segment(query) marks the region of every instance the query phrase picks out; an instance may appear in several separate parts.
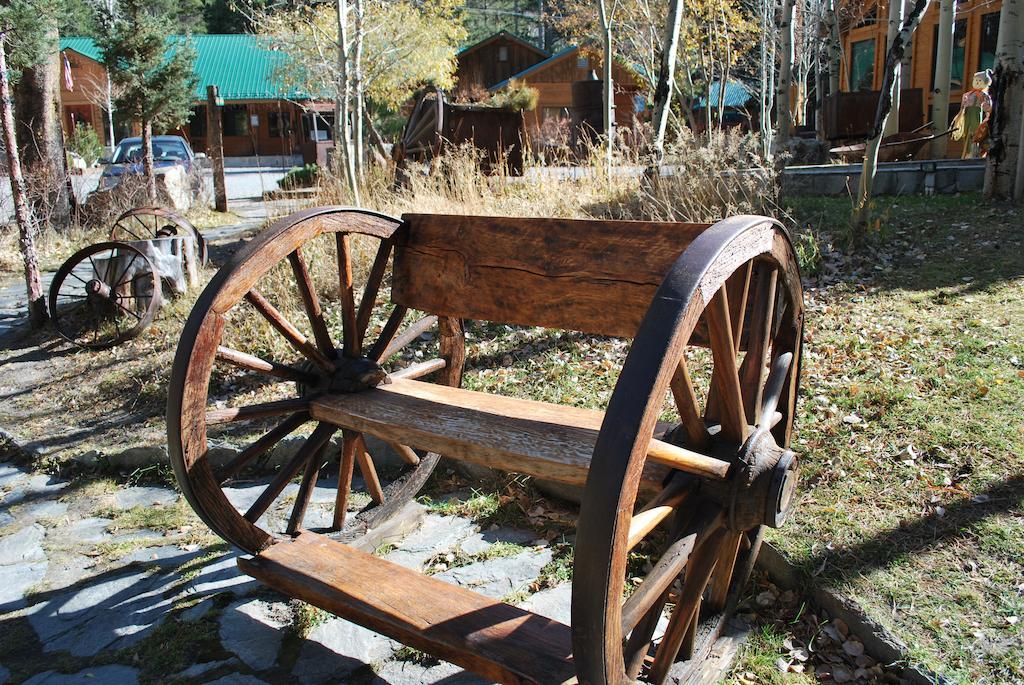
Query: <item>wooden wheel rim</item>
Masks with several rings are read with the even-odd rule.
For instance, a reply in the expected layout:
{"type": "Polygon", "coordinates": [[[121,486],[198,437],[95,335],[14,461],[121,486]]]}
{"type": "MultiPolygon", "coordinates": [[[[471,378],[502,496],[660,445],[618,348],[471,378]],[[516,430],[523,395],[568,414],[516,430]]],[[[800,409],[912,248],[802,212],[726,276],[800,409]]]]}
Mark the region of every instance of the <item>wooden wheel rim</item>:
{"type": "Polygon", "coordinates": [[[113,222],[110,232],[110,240],[144,240],[157,237],[159,226],[156,219],[164,219],[171,222],[185,234],[193,237],[196,243],[196,250],[200,266],[205,266],[208,261],[208,249],[204,238],[200,231],[188,220],[174,212],[164,207],[137,207],[124,212],[113,222]],[[154,217],[154,225],[151,227],[146,224],[145,216],[154,217]]]}
{"type": "MultiPolygon", "coordinates": [[[[795,253],[786,231],[779,224],[763,217],[743,216],[721,221],[700,235],[678,259],[659,288],[631,346],[610,402],[596,443],[581,508],[575,547],[572,611],[573,655],[581,683],[624,683],[629,681],[625,670],[621,599],[625,581],[628,533],[636,499],[640,472],[674,370],[701,316],[732,273],[755,258],[772,260],[777,268],[779,289],[790,296],[784,336],[776,333],[774,343],[795,354],[783,389],[782,420],[771,432],[779,444],[787,447],[792,426],[803,319],[802,291],[795,253]]],[[[758,549],[754,543],[743,566],[750,567],[758,549]]]]}
{"type": "MultiPolygon", "coordinates": [[[[133,246],[122,242],[109,241],[91,245],[78,251],[62,264],[52,280],[48,296],[48,302],[53,326],[57,333],[70,342],[81,347],[92,349],[105,349],[138,336],[152,323],[162,303],[161,284],[160,277],[150,259],[142,252],[133,246]],[[92,262],[95,255],[108,251],[126,252],[132,255],[129,266],[139,262],[142,266],[130,280],[133,284],[142,278],[147,286],[151,295],[147,296],[148,302],[144,312],[130,312],[137,321],[133,326],[123,331],[116,329],[116,334],[105,338],[95,338],[90,342],[82,342],[71,329],[66,310],[59,307],[63,288],[69,276],[81,280],[74,272],[76,267],[87,260],[92,262]]],[[[114,280],[121,280],[116,275],[114,280]]],[[[102,322],[96,320],[97,326],[102,322]]],[[[126,310],[122,305],[116,305],[126,310]]]]}
{"type": "MultiPolygon", "coordinates": [[[[388,241],[401,223],[398,219],[374,212],[344,207],[321,207],[295,213],[276,222],[242,250],[215,275],[198,299],[184,327],[173,364],[168,395],[168,439],[170,459],[184,496],[205,523],[227,541],[250,553],[259,553],[278,538],[243,517],[227,499],[207,457],[206,415],[208,389],[216,352],[226,321],[224,315],[244,298],[260,277],[308,241],[325,234],[362,234],[388,241]]],[[[402,489],[415,491],[429,475],[439,457],[429,453],[401,482],[402,489]]],[[[372,520],[387,517],[388,509],[372,520]]]]}

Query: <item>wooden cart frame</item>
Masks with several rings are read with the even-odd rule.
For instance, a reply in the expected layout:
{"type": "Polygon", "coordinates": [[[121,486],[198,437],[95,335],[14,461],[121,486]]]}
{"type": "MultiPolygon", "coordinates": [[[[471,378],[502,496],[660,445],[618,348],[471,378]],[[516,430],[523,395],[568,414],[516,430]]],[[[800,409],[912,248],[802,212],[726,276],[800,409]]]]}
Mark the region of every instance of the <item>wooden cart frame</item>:
{"type": "Polygon", "coordinates": [[[764,526],[780,526],[793,504],[798,461],[789,449],[799,374],[804,303],[795,253],[785,229],[766,217],[740,216],[708,224],[414,215],[397,219],[362,210],[325,206],[277,221],[220,270],[200,297],[183,331],[173,369],[168,400],[169,449],[178,480],[188,501],[215,532],[250,555],[238,561],[244,572],[281,591],[502,683],[663,683],[670,670],[699,669],[733,606],[757,556],[764,526]],[[584,487],[575,546],[571,627],[415,572],[345,545],[415,496],[440,455],[584,487]],[[606,411],[592,411],[459,389],[466,352],[462,320],[484,320],[633,338],[606,411]],[[307,423],[314,428],[253,503],[236,510],[221,485],[307,423]],[[274,381],[292,383],[289,398],[252,404],[226,397],[213,371],[216,362],[274,381]],[[225,465],[210,459],[208,431],[272,419],[272,427],[225,465]],[[333,525],[325,532],[304,530],[307,507],[321,471],[338,472],[333,525]],[[294,351],[295,363],[251,354],[241,324],[264,320],[294,351]],[[655,530],[665,538],[659,559],[624,600],[628,553],[655,530]],[[363,434],[386,440],[403,459],[406,468],[390,482],[379,478],[363,434]],[[389,371],[389,360],[426,331],[436,331],[439,356],[389,371]],[[294,320],[262,287],[290,273],[305,321],[294,320]],[[302,475],[284,531],[269,531],[267,509],[302,475]],[[379,245],[364,286],[354,286],[353,249],[368,237],[379,245]],[[710,389],[703,394],[687,366],[696,346],[711,349],[710,389]],[[372,502],[357,513],[348,511],[356,463],[372,502]],[[337,262],[335,282],[327,288],[311,272],[327,257],[337,262]],[[324,312],[325,294],[340,304],[340,317],[324,312]],[[667,610],[667,632],[655,642],[655,628],[667,610]],[[374,311],[388,306],[382,294],[390,284],[391,311],[386,317],[374,311]],[[408,311],[427,313],[402,332],[408,311]],[[371,320],[383,322],[372,344],[368,340],[371,320]],[[335,431],[343,435],[338,453],[329,447],[335,431]]]}

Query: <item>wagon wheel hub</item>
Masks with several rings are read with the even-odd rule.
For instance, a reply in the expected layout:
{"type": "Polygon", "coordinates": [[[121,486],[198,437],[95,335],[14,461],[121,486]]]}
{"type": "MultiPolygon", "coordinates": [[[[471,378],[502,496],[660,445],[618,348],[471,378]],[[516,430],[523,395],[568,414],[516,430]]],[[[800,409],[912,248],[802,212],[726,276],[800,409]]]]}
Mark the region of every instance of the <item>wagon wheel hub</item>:
{"type": "Polygon", "coordinates": [[[755,430],[739,450],[728,457],[734,464],[727,481],[704,481],[702,490],[726,509],[728,527],[735,531],[745,531],[764,525],[777,528],[785,522],[793,506],[799,477],[799,464],[797,456],[793,451],[778,446],[771,432],[766,430],[755,430]]]}
{"type": "Polygon", "coordinates": [[[85,284],[85,289],[88,296],[93,299],[100,299],[107,300],[112,298],[113,292],[109,285],[97,279],[91,279],[85,284]]]}
{"type": "Polygon", "coordinates": [[[318,393],[348,394],[360,392],[370,389],[382,384],[390,383],[387,372],[377,363],[366,357],[344,358],[338,350],[338,357],[332,361],[335,368],[332,372],[326,372],[307,360],[298,365],[303,371],[316,374],[318,380],[313,384],[300,385],[300,394],[304,396],[318,393]]]}

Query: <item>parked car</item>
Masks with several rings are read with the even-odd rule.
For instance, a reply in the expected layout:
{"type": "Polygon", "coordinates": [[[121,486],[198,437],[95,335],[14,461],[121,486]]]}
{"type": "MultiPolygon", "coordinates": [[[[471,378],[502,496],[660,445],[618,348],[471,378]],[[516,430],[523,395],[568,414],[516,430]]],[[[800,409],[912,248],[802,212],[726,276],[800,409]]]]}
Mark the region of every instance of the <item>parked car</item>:
{"type": "MultiPolygon", "coordinates": [[[[104,160],[105,164],[99,183],[99,190],[105,190],[116,186],[126,174],[143,175],[143,149],[141,137],[131,137],[120,140],[109,160],[104,160]]],[[[158,135],[153,137],[153,145],[154,167],[156,171],[179,165],[188,176],[199,167],[199,160],[206,156],[201,153],[194,153],[188,142],[183,137],[172,135],[158,135]]]]}

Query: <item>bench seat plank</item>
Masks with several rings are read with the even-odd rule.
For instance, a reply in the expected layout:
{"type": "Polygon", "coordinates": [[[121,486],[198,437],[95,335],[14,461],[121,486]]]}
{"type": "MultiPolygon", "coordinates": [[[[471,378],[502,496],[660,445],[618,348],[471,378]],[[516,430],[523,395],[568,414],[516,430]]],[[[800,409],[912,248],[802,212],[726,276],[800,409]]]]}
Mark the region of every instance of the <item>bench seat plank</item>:
{"type": "Polygon", "coordinates": [[[358,550],[315,533],[304,532],[292,540],[281,540],[253,558],[238,558],[239,569],[268,586],[392,638],[505,684],[540,684],[575,682],[575,671],[571,656],[571,630],[564,624],[444,582],[358,550]]]}
{"type": "MultiPolygon", "coordinates": [[[[389,384],[358,393],[323,396],[312,401],[309,409],[313,418],[418,448],[493,468],[527,474],[542,478],[581,486],[585,484],[594,447],[604,414],[598,411],[489,394],[414,380],[395,379],[389,384]]],[[[648,461],[642,478],[649,484],[660,484],[668,473],[666,467],[648,461]]]]}

